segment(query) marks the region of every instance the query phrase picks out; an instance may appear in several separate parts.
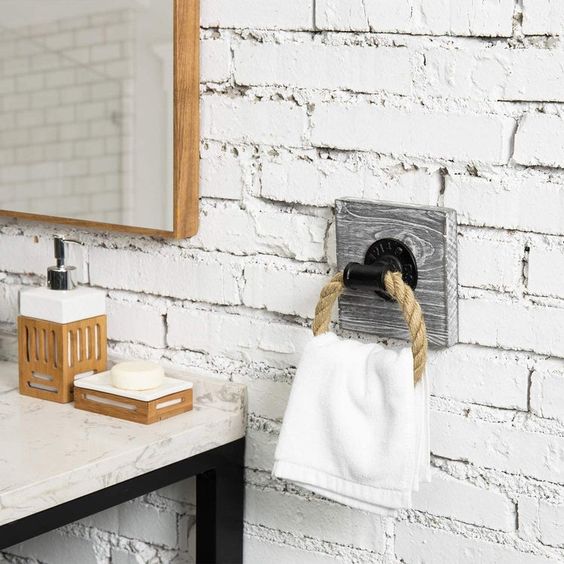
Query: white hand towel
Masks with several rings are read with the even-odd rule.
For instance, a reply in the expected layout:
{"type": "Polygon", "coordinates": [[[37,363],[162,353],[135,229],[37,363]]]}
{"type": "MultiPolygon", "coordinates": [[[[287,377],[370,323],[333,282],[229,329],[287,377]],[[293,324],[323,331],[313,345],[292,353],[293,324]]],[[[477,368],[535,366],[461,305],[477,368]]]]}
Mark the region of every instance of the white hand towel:
{"type": "Polygon", "coordinates": [[[420,481],[428,481],[430,477],[429,460],[428,389],[426,376],[414,387],[412,354],[409,348],[393,350],[378,344],[367,344],[341,339],[334,334],[330,333],[313,338],[306,347],[294,380],[276,452],[273,474],[277,477],[293,481],[305,488],[350,506],[387,515],[398,509],[411,507],[411,492],[417,489],[420,481]]]}

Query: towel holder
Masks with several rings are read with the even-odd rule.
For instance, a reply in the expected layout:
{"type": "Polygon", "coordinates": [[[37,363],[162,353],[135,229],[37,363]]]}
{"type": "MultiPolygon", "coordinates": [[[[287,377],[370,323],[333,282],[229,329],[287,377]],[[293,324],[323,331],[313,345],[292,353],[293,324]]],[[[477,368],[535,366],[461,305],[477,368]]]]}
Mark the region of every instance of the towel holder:
{"type": "Polygon", "coordinates": [[[317,336],[329,330],[333,305],[345,288],[353,290],[373,290],[384,299],[394,300],[399,304],[410,333],[414,366],[414,380],[416,384],[423,375],[427,359],[428,343],[426,327],[422,311],[413,291],[417,285],[418,274],[416,261],[412,252],[404,243],[395,239],[382,239],[374,243],[366,253],[365,264],[349,263],[342,272],[335,275],[323,288],[315,311],[313,326],[313,333],[317,336]]]}

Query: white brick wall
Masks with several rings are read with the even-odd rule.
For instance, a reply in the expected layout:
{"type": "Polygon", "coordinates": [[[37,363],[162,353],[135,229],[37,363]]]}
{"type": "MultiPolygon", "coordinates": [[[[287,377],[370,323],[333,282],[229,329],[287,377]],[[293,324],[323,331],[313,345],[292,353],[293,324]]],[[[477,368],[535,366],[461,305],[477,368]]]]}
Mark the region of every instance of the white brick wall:
{"type": "Polygon", "coordinates": [[[482,116],[469,114],[426,112],[419,110],[399,110],[376,107],[372,104],[361,104],[350,106],[332,103],[323,105],[315,110],[313,117],[312,142],[316,145],[351,150],[373,151],[379,153],[475,161],[497,164],[505,164],[509,158],[510,142],[513,124],[512,119],[486,115],[482,116]]]}
{"type": "Polygon", "coordinates": [[[367,47],[330,46],[312,43],[269,44],[244,42],[235,51],[235,79],[238,83],[261,86],[281,85],[301,88],[324,89],[350,89],[360,92],[375,92],[382,91],[407,95],[411,90],[411,73],[410,54],[407,49],[387,48],[375,49],[367,47]]]}
{"type": "Polygon", "coordinates": [[[523,29],[524,33],[532,35],[556,35],[561,34],[564,30],[564,7],[559,0],[524,0],[523,4],[524,8],[523,29]]]}
{"type": "Polygon", "coordinates": [[[529,113],[522,118],[515,139],[515,147],[514,158],[517,163],[525,165],[538,165],[557,168],[564,166],[563,152],[564,148],[564,120],[558,116],[533,113],[529,113]]]}
{"type": "MultiPolygon", "coordinates": [[[[246,384],[249,390],[245,563],[458,563],[545,564],[564,561],[564,132],[562,112],[564,51],[560,42],[564,14],[561,0],[290,0],[210,0],[202,3],[202,229],[195,239],[175,242],[127,236],[71,232],[85,241],[90,283],[108,291],[112,348],[119,353],[169,361],[246,384]],[[415,507],[392,520],[344,508],[270,477],[273,455],[296,364],[307,340],[315,298],[334,265],[333,200],[344,196],[448,206],[459,212],[460,345],[431,353],[433,482],[415,495],[415,507]]],[[[8,562],[74,563],[193,562],[194,549],[194,487],[190,481],[9,550],[8,562]]],[[[13,168],[12,155],[0,146],[0,174],[13,181],[23,174],[36,183],[49,171],[33,161],[33,146],[58,141],[50,123],[34,129],[30,145],[28,127],[45,107],[60,105],[49,89],[37,96],[27,53],[21,52],[2,66],[0,92],[6,105],[0,113],[1,138],[20,143],[27,160],[13,168]]],[[[13,332],[19,288],[42,281],[52,227],[5,222],[0,227],[0,324],[13,332]]],[[[84,57],[99,40],[78,21],[48,39],[67,50],[71,32],[84,46],[73,46],[73,57],[84,57]]],[[[89,137],[83,123],[60,111],[62,144],[89,137]]],[[[83,85],[62,88],[59,94],[71,103],[83,85]]],[[[93,121],[101,114],[101,98],[86,109],[93,121]]],[[[100,148],[87,142],[79,150],[95,154],[100,148]]],[[[111,48],[96,50],[101,57],[111,56],[111,48]]],[[[99,159],[100,171],[113,164],[99,159]]],[[[83,175],[80,159],[74,169],[83,175]]]]}
{"type": "Polygon", "coordinates": [[[476,3],[471,0],[462,0],[454,4],[446,0],[354,0],[346,3],[338,0],[318,0],[316,24],[321,29],[349,30],[434,35],[502,36],[506,37],[511,35],[511,27],[514,3],[510,0],[489,1],[476,3]]]}

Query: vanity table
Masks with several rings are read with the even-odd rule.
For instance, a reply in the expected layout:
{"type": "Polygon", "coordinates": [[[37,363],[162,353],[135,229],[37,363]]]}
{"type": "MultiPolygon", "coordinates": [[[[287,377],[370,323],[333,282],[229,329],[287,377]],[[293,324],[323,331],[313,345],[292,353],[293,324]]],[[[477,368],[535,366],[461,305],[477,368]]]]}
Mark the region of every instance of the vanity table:
{"type": "Polygon", "coordinates": [[[0,424],[3,446],[0,456],[0,550],[93,514],[193,476],[197,476],[197,563],[242,563],[244,482],[243,468],[246,404],[245,386],[192,376],[182,372],[166,372],[176,377],[194,382],[194,411],[147,426],[74,409],[73,404],[64,405],[22,396],[17,391],[17,364],[0,362],[0,424]]]}

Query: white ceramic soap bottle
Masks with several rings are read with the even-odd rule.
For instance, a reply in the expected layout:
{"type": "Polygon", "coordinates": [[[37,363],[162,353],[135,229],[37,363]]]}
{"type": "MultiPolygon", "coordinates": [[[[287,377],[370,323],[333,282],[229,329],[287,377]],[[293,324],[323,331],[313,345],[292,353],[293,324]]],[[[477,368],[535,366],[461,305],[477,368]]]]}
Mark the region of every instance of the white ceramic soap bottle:
{"type": "Polygon", "coordinates": [[[73,242],[57,236],[54,241],[56,264],[48,269],[47,286],[23,291],[20,296],[20,315],[18,322],[20,390],[22,394],[63,403],[73,401],[74,377],[104,371],[107,367],[107,323],[104,291],[86,287],[77,287],[75,281],[76,268],[66,264],[67,244],[73,242]]]}

